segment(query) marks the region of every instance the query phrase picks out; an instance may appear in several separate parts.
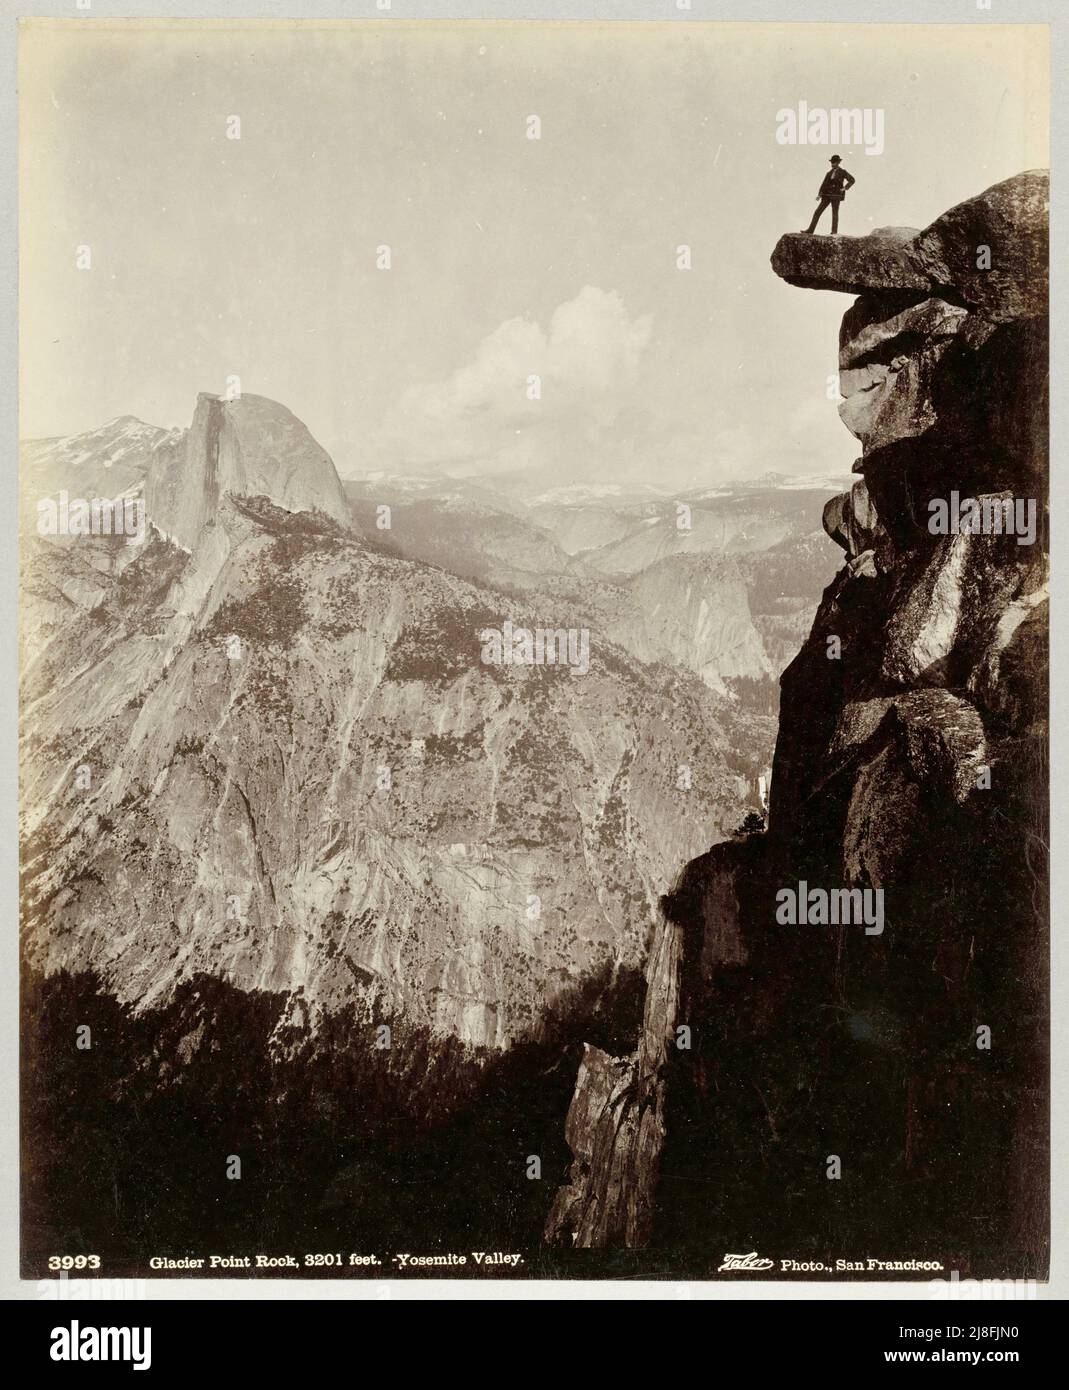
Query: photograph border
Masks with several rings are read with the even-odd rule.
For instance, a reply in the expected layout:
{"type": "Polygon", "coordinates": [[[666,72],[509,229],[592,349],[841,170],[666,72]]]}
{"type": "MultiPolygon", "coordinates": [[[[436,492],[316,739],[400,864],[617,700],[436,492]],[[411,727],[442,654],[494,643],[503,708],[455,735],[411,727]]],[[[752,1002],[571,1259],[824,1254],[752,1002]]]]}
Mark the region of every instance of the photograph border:
{"type": "MultiPolygon", "coordinates": [[[[92,0],[91,11],[79,9],[74,0],[39,3],[0,0],[0,61],[5,80],[0,85],[0,176],[6,196],[0,196],[0,250],[4,264],[0,342],[0,413],[6,437],[0,486],[10,515],[18,516],[18,231],[17,31],[20,20],[48,19],[89,24],[121,20],[421,22],[437,26],[466,21],[676,24],[743,22],[901,25],[1038,24],[1050,27],[1051,73],[1069,72],[1069,7],[1057,0],[992,0],[991,9],[979,9],[973,0],[695,0],[683,11],[675,0],[622,0],[613,4],[583,0],[485,0],[481,3],[393,1],[387,14],[372,0],[342,3],[319,0],[202,0],[194,5],[155,0],[145,4],[92,0]]],[[[340,1300],[361,1299],[451,1300],[612,1299],[870,1300],[934,1298],[928,1282],[654,1281],[384,1279],[378,1280],[295,1280],[165,1279],[143,1281],[146,1299],[340,1300]]],[[[2,547],[3,600],[0,604],[0,698],[5,729],[0,770],[0,808],[5,832],[0,857],[0,890],[7,905],[0,942],[0,1105],[0,1294],[9,1299],[44,1297],[37,1281],[19,1279],[18,1018],[19,965],[18,824],[18,553],[13,545],[2,547]]],[[[1068,276],[1063,230],[1068,197],[1062,184],[1069,119],[1069,89],[1061,82],[1051,84],[1052,253],[1051,258],[1051,456],[1056,461],[1067,440],[1065,391],[1069,325],[1063,313],[1068,276]]],[[[1066,1080],[1069,1016],[1051,1007],[1052,1244],[1050,1281],[1038,1287],[1037,1298],[1064,1298],[1069,1290],[1069,1204],[1062,1199],[1069,1138],[1069,1085],[1066,1080]]],[[[1067,946],[1059,928],[1069,879],[1064,803],[1051,798],[1051,1001],[1067,994],[1067,946]]],[[[1052,623],[1051,714],[1051,788],[1063,784],[1067,653],[1060,621],[1052,623]]],[[[1052,526],[1053,589],[1059,600],[1066,598],[1067,545],[1060,525],[1052,526]]],[[[1052,513],[1069,516],[1069,486],[1055,463],[1050,480],[1052,513]]]]}

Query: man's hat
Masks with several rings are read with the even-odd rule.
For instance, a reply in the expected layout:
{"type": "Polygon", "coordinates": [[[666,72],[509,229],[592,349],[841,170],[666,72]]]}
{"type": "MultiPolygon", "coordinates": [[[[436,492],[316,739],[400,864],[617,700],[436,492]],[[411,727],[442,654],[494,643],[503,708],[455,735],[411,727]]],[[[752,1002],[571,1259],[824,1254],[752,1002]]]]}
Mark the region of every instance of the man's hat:
{"type": "Polygon", "coordinates": [[[837,164],[841,163],[841,157],[837,155],[831,157],[830,162],[833,164],[837,164]]]}

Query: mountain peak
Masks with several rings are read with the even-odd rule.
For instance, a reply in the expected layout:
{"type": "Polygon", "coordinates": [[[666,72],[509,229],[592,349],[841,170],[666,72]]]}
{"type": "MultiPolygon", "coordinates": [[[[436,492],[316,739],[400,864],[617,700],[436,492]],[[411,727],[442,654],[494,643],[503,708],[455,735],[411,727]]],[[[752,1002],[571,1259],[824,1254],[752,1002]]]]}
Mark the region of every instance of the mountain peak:
{"type": "Polygon", "coordinates": [[[132,414],[124,414],[109,418],[101,428],[107,430],[132,426],[143,429],[153,429],[158,428],[148,424],[132,414]]]}
{"type": "Polygon", "coordinates": [[[332,459],[298,418],[278,401],[249,393],[230,399],[200,391],[183,450],[176,453],[168,467],[148,479],[148,511],[153,522],[182,545],[192,549],[203,527],[213,521],[224,493],[239,497],[262,496],[280,507],[293,512],[317,510],[348,526],[350,512],[332,459]]]}

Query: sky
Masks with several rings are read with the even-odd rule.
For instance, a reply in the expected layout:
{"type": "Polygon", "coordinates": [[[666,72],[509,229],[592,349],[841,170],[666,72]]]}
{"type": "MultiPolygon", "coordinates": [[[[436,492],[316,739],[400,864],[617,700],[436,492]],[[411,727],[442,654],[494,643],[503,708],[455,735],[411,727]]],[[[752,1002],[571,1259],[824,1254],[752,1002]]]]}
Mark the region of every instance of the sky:
{"type": "Polygon", "coordinates": [[[76,434],[124,413],[164,426],[189,425],[198,391],[226,392],[228,379],[289,406],[331,454],[343,478],[375,471],[505,475],[532,469],[549,484],[615,481],[694,486],[774,472],[847,473],[860,448],[839,420],[829,389],[846,295],[789,288],[768,263],[778,236],[807,225],[830,154],[838,152],[857,181],[841,211],[840,232],[861,235],[881,226],[923,226],[954,204],[1015,173],[1048,164],[1046,31],[1039,27],[702,24],[125,23],[98,18],[86,23],[25,22],[20,38],[21,437],[76,434]],[[883,111],[883,151],[778,143],[779,111],[848,107],[883,111]],[[91,267],[77,268],[78,246],[90,247],[91,267]]]}

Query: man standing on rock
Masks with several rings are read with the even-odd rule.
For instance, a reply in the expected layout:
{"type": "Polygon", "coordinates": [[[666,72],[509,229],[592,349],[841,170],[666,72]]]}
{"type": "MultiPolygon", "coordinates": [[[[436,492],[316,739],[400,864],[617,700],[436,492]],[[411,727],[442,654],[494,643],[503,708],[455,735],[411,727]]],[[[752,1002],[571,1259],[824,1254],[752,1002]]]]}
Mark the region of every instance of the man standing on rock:
{"type": "Polygon", "coordinates": [[[856,181],[842,165],[840,156],[836,155],[830,158],[831,168],[825,176],[818,192],[819,204],[806,233],[813,234],[820,217],[830,204],[832,211],[831,235],[838,233],[838,222],[839,204],[845,197],[847,191],[856,181]]]}

